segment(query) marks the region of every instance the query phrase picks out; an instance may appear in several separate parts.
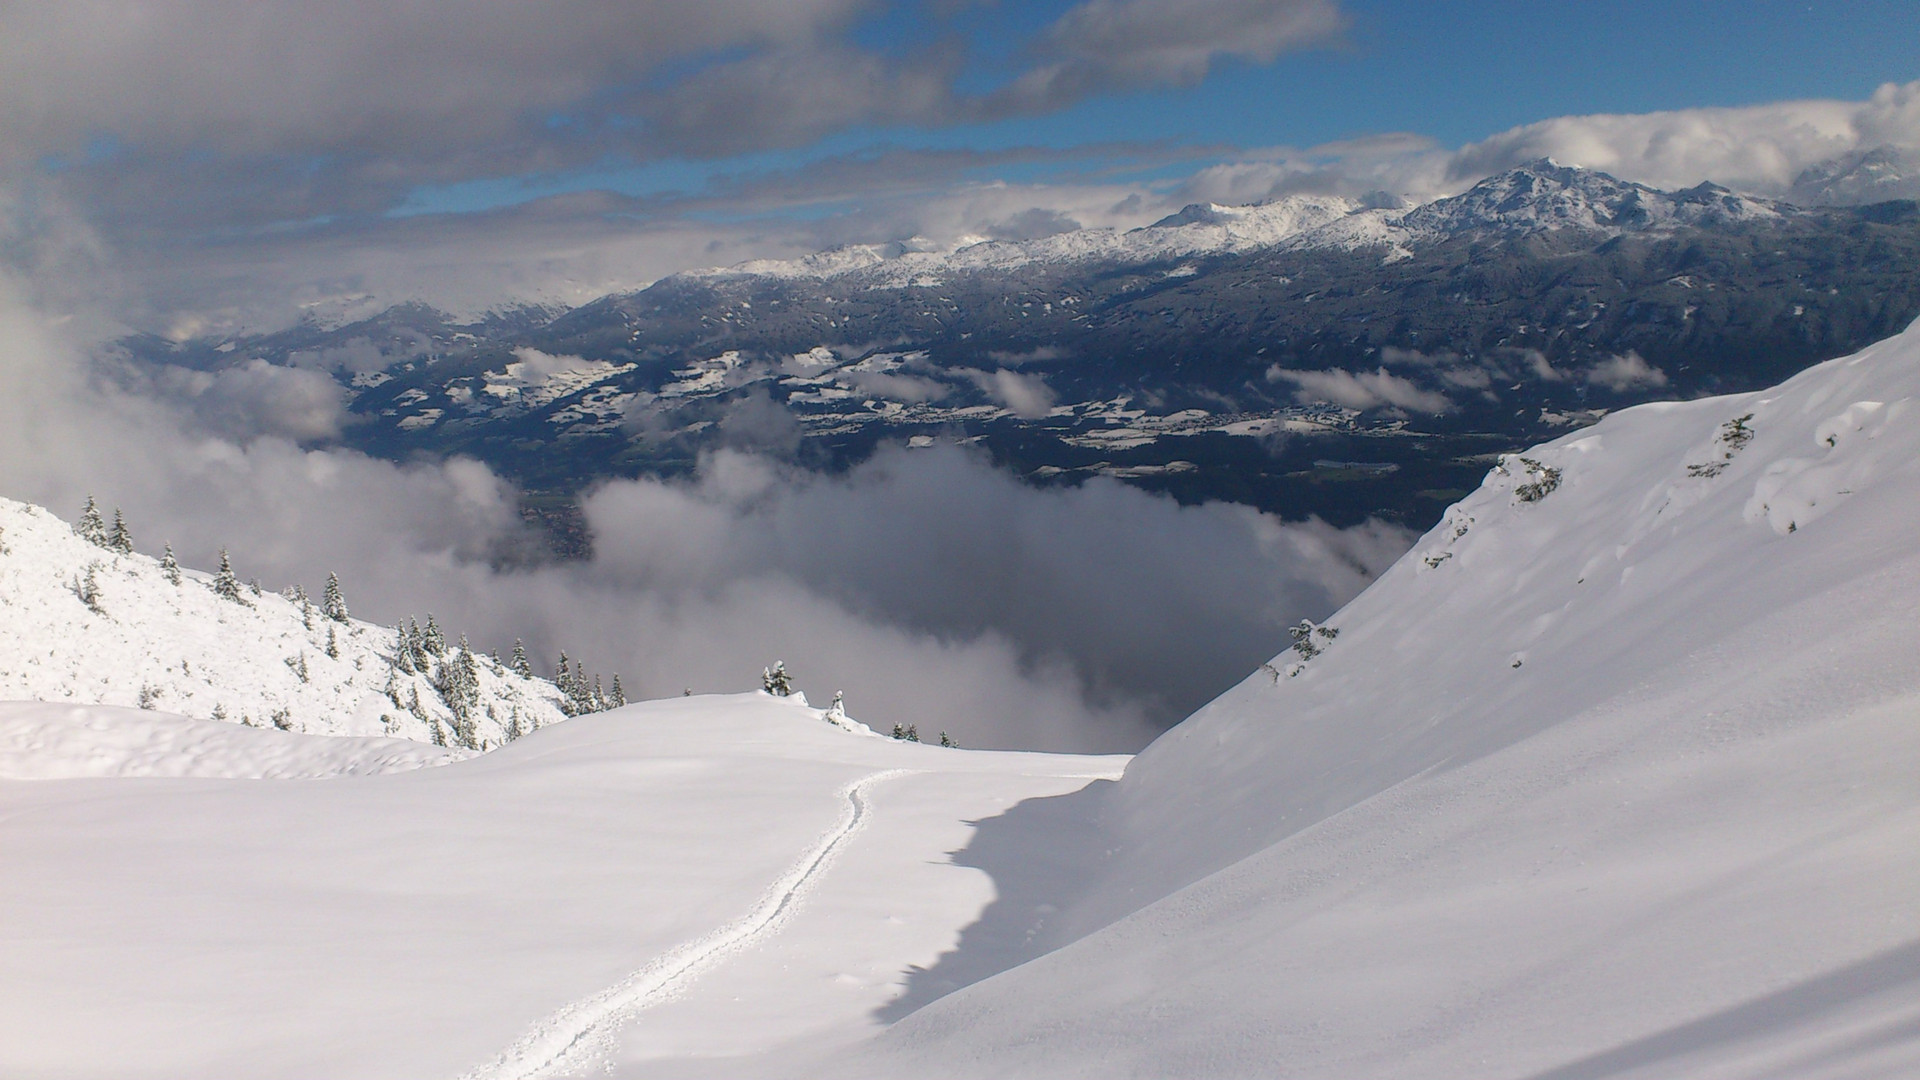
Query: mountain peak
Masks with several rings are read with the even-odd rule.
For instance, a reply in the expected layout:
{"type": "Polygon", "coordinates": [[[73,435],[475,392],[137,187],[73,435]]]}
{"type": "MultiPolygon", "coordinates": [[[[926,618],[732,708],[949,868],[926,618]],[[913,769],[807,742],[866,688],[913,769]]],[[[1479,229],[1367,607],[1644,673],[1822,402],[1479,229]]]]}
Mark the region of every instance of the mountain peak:
{"type": "Polygon", "coordinates": [[[1666,192],[1599,171],[1540,157],[1484,179],[1464,193],[1416,208],[1401,219],[1402,226],[1417,235],[1524,233],[1563,229],[1605,234],[1687,225],[1720,224],[1779,216],[1772,203],[1737,194],[1708,181],[1680,192],[1666,192]]]}

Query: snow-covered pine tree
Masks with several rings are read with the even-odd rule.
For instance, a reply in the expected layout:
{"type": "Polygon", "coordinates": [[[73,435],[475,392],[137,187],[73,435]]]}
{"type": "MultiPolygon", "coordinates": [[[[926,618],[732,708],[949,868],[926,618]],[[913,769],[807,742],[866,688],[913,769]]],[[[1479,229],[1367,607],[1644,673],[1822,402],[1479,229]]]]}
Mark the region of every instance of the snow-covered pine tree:
{"type": "Polygon", "coordinates": [[[176,557],[169,543],[165,547],[163,556],[160,564],[163,574],[170,584],[177,586],[181,585],[181,571],[176,557]]]}
{"type": "Polygon", "coordinates": [[[411,639],[404,625],[396,625],[395,629],[396,637],[395,650],[392,662],[392,669],[408,674],[414,673],[413,650],[411,639]]]}
{"type": "Polygon", "coordinates": [[[115,507],[113,524],[105,545],[112,550],[124,555],[131,555],[134,549],[130,534],[120,509],[115,507]]]}
{"type": "Polygon", "coordinates": [[[95,614],[104,616],[106,613],[102,605],[97,575],[100,566],[99,562],[90,562],[82,575],[75,583],[73,587],[76,596],[95,614]]]}
{"type": "Polygon", "coordinates": [[[292,598],[296,601],[299,607],[304,628],[310,632],[313,628],[313,620],[315,608],[302,586],[294,585],[292,598]]]}
{"type": "Polygon", "coordinates": [[[107,545],[108,533],[93,495],[88,495],[78,523],[74,527],[76,533],[83,539],[102,547],[107,545]]]}
{"type": "Polygon", "coordinates": [[[917,724],[908,724],[905,730],[903,738],[907,741],[917,743],[921,740],[917,730],[917,724]]]}
{"type": "Polygon", "coordinates": [[[460,745],[475,749],[480,749],[473,713],[479,702],[480,688],[474,659],[464,635],[449,661],[442,666],[437,686],[452,716],[456,740],[460,745]]]}
{"type": "Polygon", "coordinates": [[[763,669],[763,690],[770,694],[783,697],[792,695],[794,689],[791,679],[784,666],[784,662],[778,660],[770,669],[763,669]]]}
{"type": "Polygon", "coordinates": [[[210,719],[221,722],[225,722],[229,719],[222,703],[216,703],[210,715],[210,719]]]}
{"type": "Polygon", "coordinates": [[[569,685],[569,715],[577,716],[584,715],[599,711],[594,684],[589,681],[584,663],[576,663],[569,685]]]}
{"type": "Polygon", "coordinates": [[[427,624],[422,633],[421,642],[425,650],[434,657],[443,657],[447,651],[447,644],[441,630],[437,625],[434,615],[430,611],[427,624]]]}
{"type": "Polygon", "coordinates": [[[511,671],[523,678],[531,679],[533,674],[530,662],[522,641],[516,638],[510,664],[511,671]]]}
{"type": "Polygon", "coordinates": [[[591,698],[592,711],[606,711],[609,707],[606,696],[603,691],[601,678],[597,673],[594,677],[591,698]]]}
{"type": "Polygon", "coordinates": [[[612,678],[611,690],[607,700],[609,708],[620,708],[627,704],[627,700],[618,672],[612,678]]]}
{"type": "Polygon", "coordinates": [[[323,594],[322,611],[329,619],[343,624],[349,621],[350,615],[342,594],[337,575],[330,572],[323,594]]]}
{"type": "Polygon", "coordinates": [[[958,745],[944,729],[939,735],[939,746],[949,748],[957,748],[958,745]]]}
{"type": "Polygon", "coordinates": [[[215,577],[213,588],[217,595],[232,602],[245,604],[241,591],[241,586],[233,571],[227,550],[223,547],[220,552],[219,568],[215,577]]]}
{"type": "Polygon", "coordinates": [[[338,660],[340,655],[337,640],[335,627],[329,625],[328,630],[328,637],[325,651],[329,658],[338,660]]]}

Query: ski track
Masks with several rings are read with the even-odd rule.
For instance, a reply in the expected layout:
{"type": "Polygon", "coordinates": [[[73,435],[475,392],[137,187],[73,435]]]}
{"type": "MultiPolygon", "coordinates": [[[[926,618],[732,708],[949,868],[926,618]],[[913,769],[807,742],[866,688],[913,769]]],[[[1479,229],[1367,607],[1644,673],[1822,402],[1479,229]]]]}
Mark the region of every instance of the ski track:
{"type": "Polygon", "coordinates": [[[460,1080],[521,1080],[584,1073],[610,1058],[616,1048],[618,1032],[641,1011],[675,996],[701,975],[731,955],[777,933],[830,864],[834,855],[870,818],[868,794],[877,784],[919,771],[894,768],[875,773],[844,787],[840,793],[849,803],[844,817],[775,882],[748,915],[706,936],[677,947],[612,986],[562,1008],[541,1021],[492,1062],[463,1074],[460,1080]]]}

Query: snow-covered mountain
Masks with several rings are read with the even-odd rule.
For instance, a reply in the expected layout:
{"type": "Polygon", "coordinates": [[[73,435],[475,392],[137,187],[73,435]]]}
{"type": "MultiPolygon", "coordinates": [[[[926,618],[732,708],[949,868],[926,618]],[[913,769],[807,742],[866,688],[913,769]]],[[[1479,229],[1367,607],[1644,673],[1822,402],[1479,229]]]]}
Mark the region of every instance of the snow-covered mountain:
{"type": "Polygon", "coordinates": [[[1899,199],[1920,199],[1920,164],[1908,153],[1894,147],[1884,146],[1843,156],[1809,167],[1798,176],[1788,194],[1788,200],[1805,205],[1860,205],[1899,199]]]}
{"type": "Polygon", "coordinates": [[[95,542],[43,508],[0,498],[0,698],[124,706],[313,734],[393,737],[479,749],[496,746],[580,710],[555,684],[444,640],[437,628],[412,635],[353,619],[327,617],[322,601],[238,587],[231,599],[219,595],[217,575],[163,565],[161,559],[95,542]]]}
{"type": "Polygon", "coordinates": [[[1318,629],[1136,757],[1120,784],[1082,809],[1107,821],[1106,863],[1045,931],[1065,947],[938,1001],[899,1024],[844,1075],[1449,1077],[1898,1076],[1920,1071],[1920,982],[1913,978],[1920,915],[1920,677],[1913,627],[1920,591],[1920,328],[1757,393],[1641,406],[1504,461],[1388,574],[1318,629]]]}
{"type": "Polygon", "coordinates": [[[1411,207],[1388,207],[1338,196],[1297,195],[1248,206],[1194,204],[1149,226],[1130,230],[1082,229],[1026,241],[964,241],[946,250],[917,240],[843,247],[797,260],[761,260],[680,275],[691,280],[748,277],[834,279],[862,289],[936,285],[958,275],[1102,262],[1133,264],[1237,254],[1270,249],[1293,251],[1383,249],[1389,257],[1452,237],[1568,230],[1604,235],[1759,221],[1794,212],[1791,206],[1740,194],[1707,182],[1680,192],[1667,192],[1542,158],[1482,180],[1462,194],[1411,207]]]}

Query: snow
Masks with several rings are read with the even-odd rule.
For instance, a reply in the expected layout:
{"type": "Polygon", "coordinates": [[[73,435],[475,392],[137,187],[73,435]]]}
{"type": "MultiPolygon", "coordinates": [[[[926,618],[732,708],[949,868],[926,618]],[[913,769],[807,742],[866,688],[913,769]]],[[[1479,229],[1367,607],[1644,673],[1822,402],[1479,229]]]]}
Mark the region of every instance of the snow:
{"type": "MultiPolygon", "coordinates": [[[[1667,192],[1543,158],[1487,178],[1465,193],[1408,208],[1386,209],[1338,196],[1295,195],[1253,205],[1193,204],[1146,227],[1123,231],[1107,228],[1078,229],[1029,241],[964,241],[945,248],[919,237],[894,243],[853,245],[793,260],[756,260],[728,268],[692,271],[682,276],[698,279],[760,277],[844,281],[860,289],[934,287],[956,276],[1105,261],[1140,264],[1272,249],[1291,251],[1351,251],[1377,249],[1388,263],[1412,256],[1414,249],[1463,235],[1521,234],[1571,229],[1602,235],[1776,220],[1795,211],[1792,207],[1705,184],[1679,192],[1667,192]]],[[[1199,268],[1187,264],[1166,271],[1169,279],[1193,275],[1199,268]]]]}
{"type": "Polygon", "coordinates": [[[1919,599],[1920,331],[1915,330],[1756,394],[1636,407],[1503,463],[1398,565],[1328,622],[1340,635],[1309,661],[1287,652],[1139,755],[1104,805],[1111,857],[1079,896],[1063,897],[1066,947],[932,1004],[835,1069],[843,1075],[1738,1076],[1911,1075],[1920,1070],[1920,908],[1920,666],[1913,663],[1913,612],[1919,599]],[[1727,439],[1728,424],[1749,415],[1750,440],[1727,439]]]}
{"type": "MultiPolygon", "coordinates": [[[[947,860],[977,821],[1027,798],[1060,795],[1119,772],[1126,759],[949,750],[838,727],[802,700],[757,694],[653,701],[544,728],[499,750],[436,768],[311,780],[196,778],[0,780],[0,840],[10,867],[0,893],[0,1073],[12,1077],[382,1077],[539,1075],[558,1049],[584,1069],[608,1058],[642,1065],[663,1055],[711,1056],[795,1042],[841,1044],[868,1036],[914,966],[930,966],[993,895],[985,873],[947,860]]],[[[232,729],[329,750],[348,740],[232,729]]]]}
{"type": "MultiPolygon", "coordinates": [[[[546,727],[484,754],[207,724],[150,711],[30,703],[0,709],[0,1074],[25,1077],[746,1076],[1843,1077],[1920,1075],[1920,677],[1913,620],[1920,603],[1920,328],[1757,393],[1631,408],[1501,462],[1403,559],[1326,624],[1132,759],[959,751],[886,739],[793,699],[757,694],[655,701],[546,727]]],[[[62,651],[69,636],[138,668],[141,644],[205,635],[208,665],[229,651],[267,675],[300,614],[270,595],[241,610],[194,580],[175,588],[143,557],[105,556],[43,511],[6,504],[0,564],[10,664],[52,653],[51,696],[81,701],[92,671],[62,651]],[[69,587],[86,560],[101,559],[105,617],[91,615],[69,587]]]]}
{"type": "MultiPolygon", "coordinates": [[[[228,721],[327,735],[393,736],[431,742],[436,724],[444,735],[458,726],[428,674],[394,670],[396,631],[356,620],[337,622],[284,596],[242,588],[239,603],[218,597],[207,574],[185,569],[175,585],[154,557],[110,551],[78,536],[68,524],[40,507],[0,499],[0,698],[148,707],[207,720],[219,709],[228,721]],[[82,601],[77,589],[91,566],[99,591],[97,612],[82,601]]],[[[546,680],[522,678],[477,657],[478,695],[472,734],[475,747],[499,745],[521,731],[564,720],[558,688],[546,680]]]]}
{"type": "Polygon", "coordinates": [[[346,737],[323,739],[148,711],[96,705],[72,705],[35,702],[0,702],[0,780],[41,780],[92,777],[185,777],[275,779],[317,779],[336,776],[369,775],[443,765],[470,755],[470,751],[431,746],[408,740],[346,737]]]}

